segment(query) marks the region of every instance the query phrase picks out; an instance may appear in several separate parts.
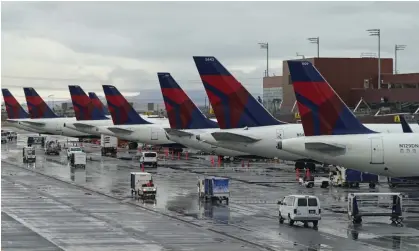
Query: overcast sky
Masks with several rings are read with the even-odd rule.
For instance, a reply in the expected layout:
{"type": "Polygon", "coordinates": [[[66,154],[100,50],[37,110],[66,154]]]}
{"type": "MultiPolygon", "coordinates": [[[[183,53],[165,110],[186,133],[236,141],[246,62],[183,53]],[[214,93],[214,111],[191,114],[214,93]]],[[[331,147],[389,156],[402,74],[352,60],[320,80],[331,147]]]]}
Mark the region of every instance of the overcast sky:
{"type": "Polygon", "coordinates": [[[132,95],[146,89],[159,89],[156,72],[161,71],[170,72],[185,90],[204,90],[191,56],[216,56],[255,96],[260,94],[262,79],[266,65],[266,51],[260,49],[257,43],[268,41],[270,48],[270,73],[282,75],[282,60],[295,58],[296,52],[311,57],[316,55],[316,46],[306,41],[308,37],[320,37],[320,57],[359,57],[362,52],[377,52],[377,38],[368,36],[366,29],[381,28],[381,57],[394,57],[394,44],[407,44],[406,50],[399,53],[399,72],[414,72],[419,70],[419,2],[304,2],[120,2],[2,2],[1,16],[2,20],[2,87],[7,87],[20,101],[24,100],[22,87],[31,86],[37,89],[39,94],[45,98],[53,93],[56,100],[69,98],[67,84],[79,84],[87,91],[102,93],[101,84],[113,84],[125,94],[132,95]]]}

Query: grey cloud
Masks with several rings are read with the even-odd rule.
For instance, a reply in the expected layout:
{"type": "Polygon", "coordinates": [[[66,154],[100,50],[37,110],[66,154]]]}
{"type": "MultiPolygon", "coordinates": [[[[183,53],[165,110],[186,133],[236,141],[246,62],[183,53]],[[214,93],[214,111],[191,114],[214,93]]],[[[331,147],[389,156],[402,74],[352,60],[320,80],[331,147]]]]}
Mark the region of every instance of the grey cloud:
{"type": "MultiPolygon", "coordinates": [[[[192,55],[214,55],[227,67],[239,65],[255,66],[255,71],[248,73],[238,70],[237,76],[250,91],[259,93],[265,64],[264,60],[265,52],[258,47],[257,42],[270,42],[270,59],[285,59],[294,58],[296,52],[309,56],[316,56],[316,46],[307,42],[306,37],[319,36],[321,56],[357,57],[363,52],[377,52],[377,39],[369,36],[365,30],[371,28],[381,28],[382,36],[382,57],[392,57],[395,43],[408,44],[399,61],[399,69],[403,72],[417,71],[419,64],[419,46],[419,19],[417,15],[418,2],[167,2],[3,2],[2,7],[2,26],[3,32],[23,37],[40,37],[59,42],[77,53],[135,59],[142,62],[163,65],[162,69],[156,69],[153,73],[141,66],[136,69],[127,69],[117,64],[107,63],[112,69],[106,81],[110,83],[117,78],[122,83],[121,90],[136,90],[158,88],[156,71],[170,71],[185,89],[198,90],[202,87],[192,59],[192,55]]],[[[83,76],[93,83],[98,77],[92,73],[86,72],[83,76]]],[[[88,64],[93,66],[103,64],[93,58],[88,64]]],[[[269,70],[281,75],[280,65],[269,70]]],[[[62,83],[63,87],[68,83],[62,83]]]]}

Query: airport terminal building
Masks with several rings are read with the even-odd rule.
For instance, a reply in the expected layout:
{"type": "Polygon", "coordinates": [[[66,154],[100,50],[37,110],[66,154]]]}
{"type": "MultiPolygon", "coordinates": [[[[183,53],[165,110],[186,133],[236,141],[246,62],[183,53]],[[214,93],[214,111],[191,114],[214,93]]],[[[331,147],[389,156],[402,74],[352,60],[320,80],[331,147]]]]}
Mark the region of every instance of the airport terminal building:
{"type": "MultiPolygon", "coordinates": [[[[400,112],[413,113],[419,110],[419,73],[399,74],[394,74],[393,63],[393,58],[381,58],[381,88],[378,89],[378,58],[308,58],[307,60],[313,63],[347,105],[351,108],[363,108],[375,114],[380,109],[388,113],[395,113],[400,112]]],[[[283,67],[283,76],[266,77],[263,79],[264,97],[264,106],[271,112],[276,115],[288,115],[293,114],[298,116],[298,108],[295,104],[295,95],[292,86],[287,63],[284,60],[283,67]]],[[[356,109],[359,111],[363,109],[356,109]]]]}

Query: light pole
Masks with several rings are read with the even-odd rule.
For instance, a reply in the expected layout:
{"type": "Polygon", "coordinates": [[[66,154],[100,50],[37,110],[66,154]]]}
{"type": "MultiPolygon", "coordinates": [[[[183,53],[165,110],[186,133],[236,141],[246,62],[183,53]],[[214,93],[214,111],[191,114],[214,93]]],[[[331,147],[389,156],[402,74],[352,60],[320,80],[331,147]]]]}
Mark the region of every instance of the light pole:
{"type": "Polygon", "coordinates": [[[301,56],[303,60],[304,58],[305,60],[305,56],[301,54],[300,55],[297,51],[296,55],[297,57],[301,56]]]}
{"type": "Polygon", "coordinates": [[[55,113],[54,99],[54,95],[52,94],[48,96],[48,98],[52,97],[52,109],[55,113]]]}
{"type": "Polygon", "coordinates": [[[368,29],[370,30],[366,30],[369,32],[370,36],[377,36],[378,38],[378,89],[381,89],[381,65],[380,48],[380,29],[368,29]]]}
{"type": "Polygon", "coordinates": [[[307,38],[307,40],[311,43],[317,44],[317,58],[319,58],[319,37],[314,37],[310,38],[307,38]]]}
{"type": "Polygon", "coordinates": [[[267,42],[265,43],[257,43],[259,44],[261,49],[266,49],[266,61],[267,59],[266,64],[266,77],[269,77],[269,46],[267,42]]]}
{"type": "Polygon", "coordinates": [[[406,46],[407,45],[397,45],[396,43],[395,48],[395,74],[398,74],[397,65],[397,51],[404,50],[406,46]]]}

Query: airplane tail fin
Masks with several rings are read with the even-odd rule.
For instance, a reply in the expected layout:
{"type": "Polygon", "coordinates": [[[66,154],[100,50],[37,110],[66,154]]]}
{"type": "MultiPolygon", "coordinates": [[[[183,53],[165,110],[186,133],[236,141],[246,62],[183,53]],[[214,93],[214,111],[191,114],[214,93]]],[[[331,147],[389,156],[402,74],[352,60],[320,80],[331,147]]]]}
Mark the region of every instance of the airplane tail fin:
{"type": "Polygon", "coordinates": [[[89,98],[81,87],[77,85],[69,85],[69,89],[74,109],[76,118],[76,120],[80,121],[87,120],[101,120],[108,119],[103,113],[103,111],[99,108],[95,107],[93,103],[90,98],[89,98]]]}
{"type": "Polygon", "coordinates": [[[410,126],[405,119],[403,115],[399,115],[400,119],[401,126],[402,124],[403,133],[413,133],[413,131],[410,126]]]}
{"type": "Polygon", "coordinates": [[[261,126],[277,125],[286,123],[277,120],[264,108],[262,104],[258,101],[245,89],[241,83],[237,81],[219,61],[215,57],[209,56],[193,56],[194,60],[207,94],[218,121],[218,123],[221,129],[261,126]]]}
{"type": "Polygon", "coordinates": [[[102,102],[94,92],[88,92],[89,97],[94,106],[101,110],[105,116],[108,115],[109,115],[109,113],[108,109],[104,106],[102,102]]]}
{"type": "Polygon", "coordinates": [[[200,110],[196,106],[188,96],[172,77],[170,73],[158,73],[158,76],[164,101],[168,115],[170,125],[172,129],[193,129],[214,128],[218,128],[218,124],[204,116],[200,110]]]}
{"type": "Polygon", "coordinates": [[[335,92],[333,89],[313,65],[313,64],[307,61],[288,61],[288,65],[292,81],[305,134],[305,136],[324,135],[364,134],[369,133],[375,133],[363,125],[335,92]]]}
{"type": "Polygon", "coordinates": [[[110,111],[111,115],[114,125],[145,124],[151,124],[151,123],[143,119],[128,102],[123,95],[119,92],[117,88],[111,85],[103,85],[103,88],[107,102],[109,111],[110,111]]]}
{"type": "Polygon", "coordinates": [[[6,108],[6,111],[9,119],[20,119],[29,118],[29,116],[27,112],[26,112],[15,98],[8,89],[6,89],[2,88],[2,93],[6,108]]]}
{"type": "Polygon", "coordinates": [[[32,119],[45,118],[56,118],[58,117],[45,102],[38,94],[35,90],[34,88],[29,87],[25,87],[24,90],[30,116],[32,119]]]}

